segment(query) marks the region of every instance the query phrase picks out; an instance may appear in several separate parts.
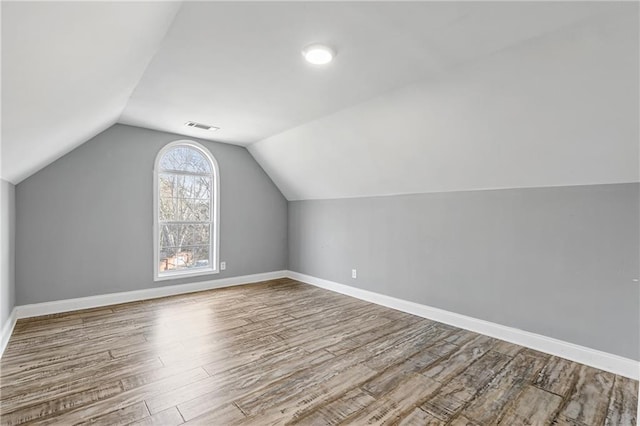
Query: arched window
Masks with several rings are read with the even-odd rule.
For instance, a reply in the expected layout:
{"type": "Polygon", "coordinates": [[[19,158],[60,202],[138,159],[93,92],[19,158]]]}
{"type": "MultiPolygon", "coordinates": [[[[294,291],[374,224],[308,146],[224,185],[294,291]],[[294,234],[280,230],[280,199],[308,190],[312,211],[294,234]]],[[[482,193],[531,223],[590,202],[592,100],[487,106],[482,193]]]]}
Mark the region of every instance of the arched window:
{"type": "Polygon", "coordinates": [[[159,280],[214,273],[218,272],[219,212],[219,175],[216,161],[204,146],[191,141],[176,141],[165,146],[157,155],[154,172],[154,280],[159,280]]]}

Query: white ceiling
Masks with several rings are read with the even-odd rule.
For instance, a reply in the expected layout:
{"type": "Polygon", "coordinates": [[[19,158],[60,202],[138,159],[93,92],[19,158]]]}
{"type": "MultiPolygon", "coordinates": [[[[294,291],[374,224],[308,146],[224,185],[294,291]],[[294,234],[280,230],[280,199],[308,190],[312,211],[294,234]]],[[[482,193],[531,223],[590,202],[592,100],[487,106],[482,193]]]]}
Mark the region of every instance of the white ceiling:
{"type": "Polygon", "coordinates": [[[354,197],[412,193],[632,182],[639,181],[639,106],[638,5],[629,3],[612,12],[498,53],[434,79],[426,79],[276,135],[250,146],[249,150],[289,200],[354,197]]]}
{"type": "Polygon", "coordinates": [[[561,3],[395,2],[193,2],[183,4],[166,38],[134,92],[120,119],[122,123],[196,136],[241,145],[247,145],[393,89],[480,57],[583,18],[602,9],[597,3],[580,5],[561,3]],[[338,50],[336,61],[324,69],[304,63],[301,51],[303,47],[314,42],[328,43],[338,50]],[[222,128],[214,133],[185,129],[184,124],[189,119],[222,128]]]}
{"type": "Polygon", "coordinates": [[[17,183],[115,123],[153,55],[157,50],[178,8],[179,3],[129,2],[8,2],[2,1],[2,126],[1,175],[3,179],[17,183]]]}
{"type": "MultiPolygon", "coordinates": [[[[595,52],[587,41],[586,54],[566,55],[567,66],[542,71],[553,83],[556,70],[581,102],[593,100],[580,94],[585,87],[615,74],[613,67],[625,67],[618,88],[627,89],[629,62],[619,59],[630,47],[627,39],[609,55],[596,48],[601,39],[608,43],[609,35],[599,36],[599,21],[613,14],[616,21],[629,14],[628,7],[604,2],[226,2],[145,3],[84,2],[2,3],[2,177],[16,183],[117,121],[123,123],[242,145],[250,145],[251,152],[290,199],[367,195],[428,190],[474,189],[474,181],[501,186],[518,186],[537,179],[522,179],[518,166],[522,152],[537,152],[544,147],[531,138],[520,140],[521,149],[507,149],[489,133],[478,142],[475,134],[494,113],[483,111],[483,102],[511,96],[539,96],[535,103],[520,108],[520,125],[529,124],[521,117],[547,109],[547,91],[536,91],[535,83],[520,85],[519,74],[528,72],[535,81],[536,55],[550,54],[553,63],[555,45],[544,40],[572,41],[563,30],[582,22],[598,37],[595,52]],[[334,63],[324,69],[304,63],[299,50],[313,42],[327,42],[339,51],[334,63]],[[495,176],[469,158],[481,146],[486,156],[513,157],[513,168],[495,176]],[[183,127],[189,119],[222,128],[213,134],[183,127]],[[508,53],[538,41],[545,46],[524,56],[508,53]],[[479,126],[465,134],[457,131],[467,119],[479,126]],[[582,66],[595,68],[586,78],[574,73],[582,66]],[[440,159],[437,165],[421,162],[424,155],[440,159]],[[503,74],[509,82],[504,88],[494,80],[503,74]],[[472,174],[458,169],[460,164],[471,165],[472,174]],[[433,123],[432,133],[422,131],[424,123],[433,123]],[[331,172],[336,178],[330,181],[317,178],[331,172]],[[587,59],[593,53],[610,63],[587,59]],[[460,87],[478,91],[476,96],[469,96],[460,87]],[[419,172],[420,164],[428,166],[430,173],[419,172]],[[443,106],[449,105],[449,116],[443,118],[443,106]],[[382,178],[379,171],[383,165],[390,166],[382,178]]],[[[566,151],[577,147],[571,137],[558,157],[551,161],[562,169],[566,151]]],[[[573,116],[567,123],[581,123],[596,116],[599,110],[573,116]]],[[[608,117],[603,131],[628,117],[608,117]]],[[[560,184],[571,180],[550,172],[550,181],[560,184]]],[[[573,97],[560,97],[561,107],[574,107],[573,97]]],[[[508,127],[495,134],[512,136],[508,127]]],[[[621,148],[608,161],[617,161],[621,148]]],[[[590,177],[602,181],[604,172],[590,177]]],[[[562,89],[557,83],[542,88],[562,89]]],[[[607,90],[595,90],[607,98],[607,90]]],[[[623,124],[621,135],[630,127],[623,124]]]]}

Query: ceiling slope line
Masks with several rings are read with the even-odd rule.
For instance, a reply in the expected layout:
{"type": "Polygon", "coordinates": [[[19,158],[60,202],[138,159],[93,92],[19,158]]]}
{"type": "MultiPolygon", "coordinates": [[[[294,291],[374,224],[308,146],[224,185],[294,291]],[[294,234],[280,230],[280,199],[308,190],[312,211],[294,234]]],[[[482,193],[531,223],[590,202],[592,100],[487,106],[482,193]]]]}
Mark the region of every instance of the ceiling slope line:
{"type": "Polygon", "coordinates": [[[633,94],[637,92],[638,61],[637,16],[637,4],[625,4],[599,14],[502,50],[449,73],[436,81],[426,80],[398,89],[254,143],[247,148],[288,200],[334,199],[427,193],[638,182],[638,104],[633,94]]]}
{"type": "Polygon", "coordinates": [[[569,31],[573,28],[578,27],[599,17],[594,17],[595,12],[578,19],[554,28],[552,30],[530,36],[522,39],[513,44],[502,47],[486,55],[459,62],[447,69],[435,70],[428,76],[421,76],[407,82],[392,87],[382,92],[377,93],[365,99],[320,116],[319,116],[286,129],[280,132],[275,133],[245,145],[248,148],[261,142],[271,138],[276,137],[287,132],[324,119],[378,99],[386,97],[390,94],[410,88],[414,86],[437,83],[437,79],[447,74],[456,73],[483,62],[501,54],[507,53],[511,50],[516,50],[536,41],[562,32],[569,31]]]}
{"type": "Polygon", "coordinates": [[[126,101],[123,105],[117,119],[114,124],[120,122],[123,113],[131,100],[132,97],[140,84],[140,83],[150,66],[153,61],[161,49],[167,38],[168,34],[171,30],[175,22],[176,18],[180,11],[184,2],[183,0],[176,1],[171,1],[167,3],[176,3],[177,5],[176,9],[168,23],[165,30],[163,35],[155,50],[150,57],[140,74],[135,84],[129,94],[126,101]]]}
{"type": "Polygon", "coordinates": [[[78,3],[53,2],[49,3],[14,2],[2,6],[3,41],[2,178],[14,184],[18,184],[64,156],[116,123],[131,94],[131,88],[136,86],[149,63],[147,59],[157,51],[181,4],[177,2],[155,3],[78,3]]]}

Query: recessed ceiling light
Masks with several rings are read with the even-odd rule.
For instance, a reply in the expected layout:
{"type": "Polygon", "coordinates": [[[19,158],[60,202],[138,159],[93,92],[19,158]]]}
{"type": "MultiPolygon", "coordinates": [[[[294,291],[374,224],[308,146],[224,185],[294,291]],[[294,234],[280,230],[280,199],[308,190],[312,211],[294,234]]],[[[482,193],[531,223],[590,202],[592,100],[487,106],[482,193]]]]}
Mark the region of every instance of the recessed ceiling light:
{"type": "Polygon", "coordinates": [[[196,122],[190,121],[189,121],[185,123],[185,126],[209,131],[215,131],[219,130],[219,127],[212,126],[196,122]]]}
{"type": "Polygon", "coordinates": [[[310,63],[317,65],[323,65],[331,62],[335,55],[335,51],[330,47],[325,45],[319,44],[313,44],[306,47],[301,51],[305,59],[310,63]]]}

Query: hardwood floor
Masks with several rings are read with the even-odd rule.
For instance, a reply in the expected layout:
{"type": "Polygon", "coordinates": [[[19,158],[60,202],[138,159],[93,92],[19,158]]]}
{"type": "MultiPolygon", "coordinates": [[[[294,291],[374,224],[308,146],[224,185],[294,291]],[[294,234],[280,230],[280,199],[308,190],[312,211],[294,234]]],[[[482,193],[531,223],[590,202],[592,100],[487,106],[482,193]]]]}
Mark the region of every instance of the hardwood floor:
{"type": "Polygon", "coordinates": [[[356,424],[441,425],[635,425],[638,385],[636,381],[470,332],[285,279],[255,284],[18,321],[0,365],[1,425],[31,424],[188,425],[356,424]]]}

